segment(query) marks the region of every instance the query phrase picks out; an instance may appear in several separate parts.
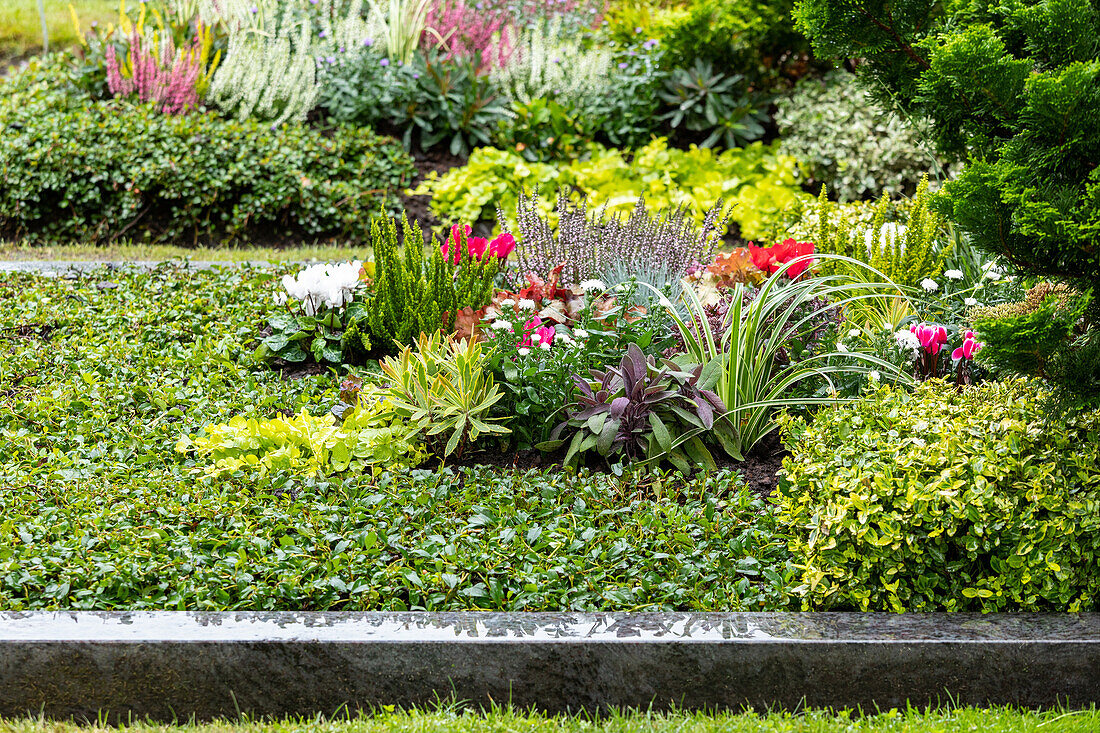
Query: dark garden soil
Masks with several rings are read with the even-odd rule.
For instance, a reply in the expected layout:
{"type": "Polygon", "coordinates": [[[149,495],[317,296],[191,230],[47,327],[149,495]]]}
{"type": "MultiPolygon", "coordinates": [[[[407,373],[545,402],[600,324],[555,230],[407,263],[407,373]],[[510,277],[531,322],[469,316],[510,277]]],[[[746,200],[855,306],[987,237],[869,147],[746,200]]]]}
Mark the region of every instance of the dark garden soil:
{"type": "MultiPolygon", "coordinates": [[[[777,471],[782,467],[782,461],[789,453],[774,432],[766,438],[741,462],[728,459],[718,461],[719,467],[735,470],[741,474],[747,487],[759,496],[766,498],[773,493],[778,483],[777,471]]],[[[478,466],[490,466],[507,470],[548,469],[561,468],[566,453],[562,450],[547,453],[536,450],[512,451],[479,451],[460,460],[449,460],[446,464],[461,473],[463,468],[478,466]]],[[[606,471],[606,467],[592,461],[588,467],[595,471],[606,471]]],[[[432,458],[424,467],[435,468],[441,466],[440,460],[432,458]]]]}
{"type": "MultiPolygon", "coordinates": [[[[433,151],[423,152],[419,151],[412,154],[417,171],[417,178],[410,184],[409,189],[413,189],[431,173],[437,173],[441,175],[452,168],[464,165],[467,161],[467,157],[455,156],[443,151],[433,151]]],[[[400,197],[406,213],[411,219],[420,223],[422,228],[427,229],[438,224],[438,220],[430,213],[430,195],[411,196],[401,192],[400,197]]]]}

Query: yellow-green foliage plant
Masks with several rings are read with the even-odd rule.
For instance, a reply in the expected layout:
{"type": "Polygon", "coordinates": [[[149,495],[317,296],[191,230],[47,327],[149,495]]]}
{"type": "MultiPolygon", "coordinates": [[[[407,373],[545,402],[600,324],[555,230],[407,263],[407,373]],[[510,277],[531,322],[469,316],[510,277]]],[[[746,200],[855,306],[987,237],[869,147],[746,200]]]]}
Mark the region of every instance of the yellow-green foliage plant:
{"type": "MultiPolygon", "coordinates": [[[[916,287],[924,278],[934,278],[942,273],[950,249],[946,242],[943,220],[929,207],[931,199],[926,175],[921,181],[913,198],[904,225],[887,221],[892,203],[886,193],[880,199],[869,227],[854,224],[837,214],[837,205],[827,200],[826,191],[822,190],[815,211],[818,220],[813,239],[817,252],[842,255],[868,264],[901,286],[916,287]]],[[[826,275],[848,268],[842,260],[822,262],[820,271],[826,275]]]]}
{"type": "Polygon", "coordinates": [[[1033,381],[988,382],[959,390],[946,381],[930,380],[909,391],[882,384],[858,400],[835,409],[821,409],[811,418],[782,416],[783,441],[793,452],[785,461],[778,492],[780,519],[791,536],[789,545],[800,572],[803,609],[871,611],[1094,611],[1100,609],[1100,411],[1050,415],[1044,390],[1033,381]]]}
{"type": "Polygon", "coordinates": [[[413,426],[435,452],[446,458],[453,454],[460,459],[468,446],[487,434],[507,435],[511,430],[498,424],[488,414],[493,405],[501,399],[502,393],[484,363],[484,353],[480,342],[473,339],[460,340],[434,332],[430,334],[422,333],[417,339],[416,348],[406,347],[397,356],[385,359],[380,364],[383,373],[391,382],[388,392],[393,414],[413,426]],[[447,438],[445,445],[439,448],[443,436],[447,438]]]}
{"type": "Polygon", "coordinates": [[[278,470],[304,474],[376,471],[399,466],[417,467],[427,456],[423,445],[415,436],[416,430],[393,416],[392,405],[385,399],[364,394],[341,423],[331,414],[313,416],[304,409],[298,415],[264,420],[239,416],[232,418],[229,423],[205,426],[203,435],[183,437],[175,448],[181,452],[192,452],[213,462],[206,467],[207,475],[219,475],[244,470],[257,470],[262,474],[278,470]]]}
{"type": "MultiPolygon", "coordinates": [[[[723,151],[694,147],[684,150],[669,147],[665,138],[659,138],[632,153],[591,144],[586,158],[562,163],[528,162],[519,152],[486,148],[474,149],[466,165],[450,170],[441,176],[432,173],[414,192],[432,195],[432,212],[440,220],[469,222],[494,219],[498,209],[505,214],[505,224],[513,228],[517,197],[521,190],[548,192],[572,187],[584,191],[593,210],[606,207],[609,214],[629,215],[640,197],[655,211],[683,206],[699,225],[719,199],[727,203],[730,222],[738,225],[741,237],[752,240],[775,226],[786,211],[807,196],[800,189],[797,163],[793,158],[778,154],[775,147],[754,143],[743,148],[723,151]]],[[[553,196],[549,196],[543,213],[556,225],[556,214],[552,210],[553,196]]]]}

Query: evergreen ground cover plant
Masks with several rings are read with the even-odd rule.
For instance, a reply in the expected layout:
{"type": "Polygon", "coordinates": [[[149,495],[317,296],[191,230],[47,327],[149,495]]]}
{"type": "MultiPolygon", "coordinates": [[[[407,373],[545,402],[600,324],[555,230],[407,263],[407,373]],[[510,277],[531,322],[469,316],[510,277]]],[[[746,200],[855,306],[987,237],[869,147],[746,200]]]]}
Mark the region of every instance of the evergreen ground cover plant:
{"type": "Polygon", "coordinates": [[[0,534],[11,539],[0,547],[0,607],[7,609],[215,609],[640,610],[780,609],[788,606],[794,573],[784,541],[773,535],[773,511],[729,473],[689,480],[660,473],[639,477],[490,469],[404,470],[325,477],[316,473],[252,467],[210,475],[208,459],[174,450],[181,437],[200,433],[204,425],[308,411],[321,416],[337,402],[338,378],[330,372],[291,380],[266,366],[255,354],[256,336],[268,315],[267,294],[278,285],[276,274],[251,270],[191,272],[165,267],[150,273],[101,272],[79,279],[5,275],[0,281],[0,482],[0,534]]]}

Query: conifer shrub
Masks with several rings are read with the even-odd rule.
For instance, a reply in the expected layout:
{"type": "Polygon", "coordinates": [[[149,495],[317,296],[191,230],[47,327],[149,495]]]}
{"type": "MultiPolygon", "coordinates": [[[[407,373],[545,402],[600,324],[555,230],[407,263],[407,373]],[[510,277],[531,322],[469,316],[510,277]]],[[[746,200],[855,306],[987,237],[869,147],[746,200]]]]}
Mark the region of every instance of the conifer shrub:
{"type": "Polygon", "coordinates": [[[939,205],[984,248],[1025,269],[1049,277],[1100,282],[1100,115],[1100,43],[1100,9],[1091,0],[1022,0],[1007,5],[993,0],[941,3],[924,0],[799,0],[795,10],[796,23],[811,39],[819,56],[865,59],[864,70],[873,92],[930,121],[930,132],[944,153],[970,159],[958,178],[948,184],[939,205]]]}

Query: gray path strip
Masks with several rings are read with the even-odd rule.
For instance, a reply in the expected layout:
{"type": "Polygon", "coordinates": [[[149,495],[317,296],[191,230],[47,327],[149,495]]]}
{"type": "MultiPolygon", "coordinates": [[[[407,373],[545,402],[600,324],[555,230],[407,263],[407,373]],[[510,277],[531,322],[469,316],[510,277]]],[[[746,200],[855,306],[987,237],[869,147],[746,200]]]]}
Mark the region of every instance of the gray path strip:
{"type": "Polygon", "coordinates": [[[33,612],[0,614],[0,715],[95,716],[102,710],[113,720],[142,715],[165,720],[222,716],[307,714],[386,705],[429,705],[452,697],[476,705],[505,702],[552,711],[638,708],[739,709],[744,706],[898,708],[906,704],[1011,704],[1035,707],[1100,703],[1100,614],[978,614],[718,613],[705,614],[657,613],[339,613],[33,612]]]}
{"type": "Polygon", "coordinates": [[[239,267],[247,264],[253,267],[272,267],[277,265],[263,260],[248,263],[224,261],[190,261],[179,259],[160,261],[132,261],[128,262],[112,261],[8,261],[0,262],[0,272],[33,273],[48,275],[78,274],[101,270],[105,268],[122,270],[129,269],[142,269],[149,270],[165,264],[169,264],[191,269],[206,270],[221,267],[239,267]]]}

